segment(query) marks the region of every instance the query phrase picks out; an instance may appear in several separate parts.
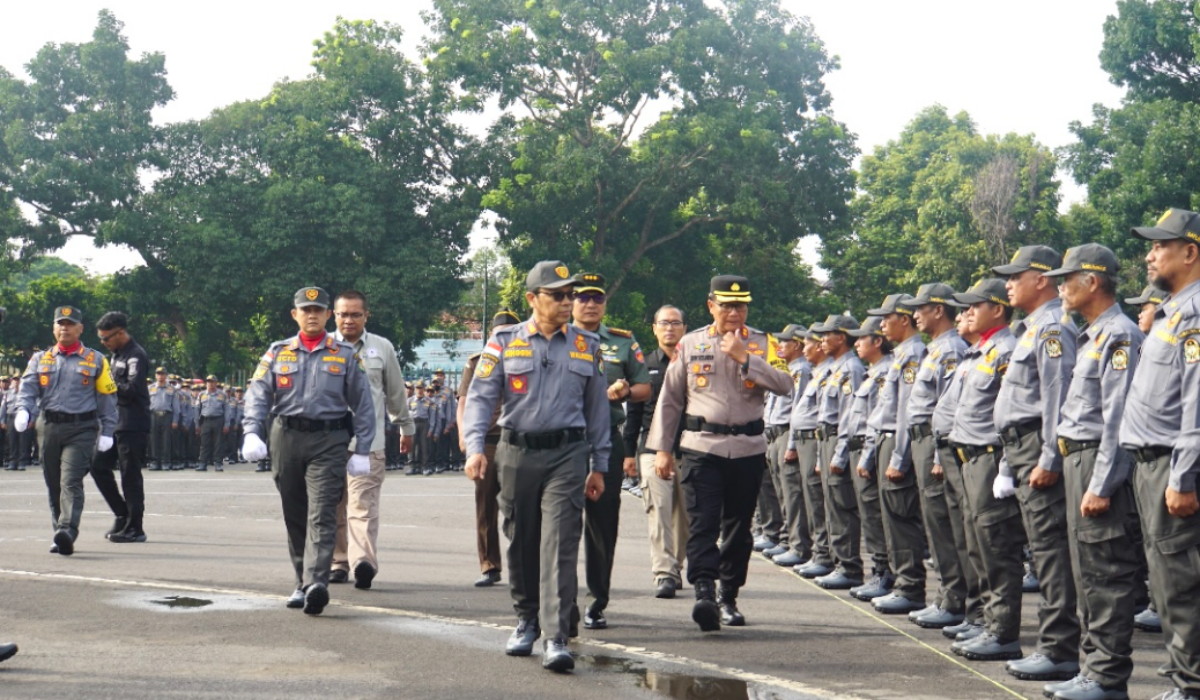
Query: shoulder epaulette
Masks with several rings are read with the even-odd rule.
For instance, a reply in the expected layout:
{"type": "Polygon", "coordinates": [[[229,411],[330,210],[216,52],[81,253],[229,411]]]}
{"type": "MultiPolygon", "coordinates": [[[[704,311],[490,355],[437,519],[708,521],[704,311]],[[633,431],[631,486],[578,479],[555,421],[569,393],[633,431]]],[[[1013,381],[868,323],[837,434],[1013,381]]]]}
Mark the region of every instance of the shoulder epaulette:
{"type": "Polygon", "coordinates": [[[633,338],[633,333],[629,330],[611,327],[607,327],[607,330],[614,335],[627,338],[633,338]]]}

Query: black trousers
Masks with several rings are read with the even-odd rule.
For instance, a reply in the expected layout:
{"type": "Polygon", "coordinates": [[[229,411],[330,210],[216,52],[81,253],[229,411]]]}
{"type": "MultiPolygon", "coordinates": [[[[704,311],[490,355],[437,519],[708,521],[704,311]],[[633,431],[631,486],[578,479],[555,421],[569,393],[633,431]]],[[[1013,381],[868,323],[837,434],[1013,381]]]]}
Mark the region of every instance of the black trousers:
{"type": "Polygon", "coordinates": [[[605,490],[597,501],[585,500],[584,539],[586,563],[586,580],[588,591],[588,606],[597,611],[604,610],[609,602],[612,571],[618,534],[623,472],[624,449],[619,426],[612,428],[611,438],[612,444],[607,472],[604,477],[605,490]]]}
{"type": "Polygon", "coordinates": [[[741,458],[724,458],[706,454],[684,451],[681,479],[691,526],[687,545],[688,581],[693,584],[700,580],[719,580],[725,589],[738,589],[745,584],[749,558],[753,548],[751,525],[764,470],[766,466],[765,452],[741,458]]]}
{"type": "Polygon", "coordinates": [[[145,464],[148,434],[144,432],[123,432],[115,433],[115,446],[106,452],[97,452],[92,465],[91,473],[96,486],[115,516],[130,516],[129,530],[141,531],[144,511],[144,488],[142,471],[145,464]],[[113,470],[113,466],[119,466],[121,477],[121,487],[119,492],[113,470]]]}

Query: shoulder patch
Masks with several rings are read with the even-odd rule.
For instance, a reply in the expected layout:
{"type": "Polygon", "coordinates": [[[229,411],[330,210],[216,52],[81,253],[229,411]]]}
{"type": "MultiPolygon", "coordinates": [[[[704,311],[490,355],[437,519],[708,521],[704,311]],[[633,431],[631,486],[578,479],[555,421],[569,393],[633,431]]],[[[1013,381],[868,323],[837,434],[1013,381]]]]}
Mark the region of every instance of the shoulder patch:
{"type": "Polygon", "coordinates": [[[1045,345],[1047,356],[1051,358],[1059,358],[1063,353],[1063,349],[1060,341],[1056,338],[1050,338],[1046,340],[1045,345]]]}
{"type": "Polygon", "coordinates": [[[1111,359],[1111,366],[1113,370],[1122,371],[1128,369],[1129,359],[1127,351],[1123,348],[1117,348],[1113,353],[1111,359]]]}
{"type": "Polygon", "coordinates": [[[1189,337],[1183,344],[1183,352],[1186,364],[1194,364],[1200,361],[1200,341],[1195,337],[1189,337]]]}

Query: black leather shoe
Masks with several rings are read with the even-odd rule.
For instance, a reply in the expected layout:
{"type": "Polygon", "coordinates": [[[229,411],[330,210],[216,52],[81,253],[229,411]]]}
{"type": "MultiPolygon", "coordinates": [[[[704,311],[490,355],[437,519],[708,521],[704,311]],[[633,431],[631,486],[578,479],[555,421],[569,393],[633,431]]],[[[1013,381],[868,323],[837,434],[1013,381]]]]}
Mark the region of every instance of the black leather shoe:
{"type": "Polygon", "coordinates": [[[4,661],[13,656],[18,652],[18,646],[13,643],[0,644],[0,661],[4,661]]]}
{"type": "Polygon", "coordinates": [[[64,529],[60,529],[54,534],[53,541],[57,547],[59,555],[68,556],[74,553],[73,540],[68,531],[64,529]]]}
{"type": "Polygon", "coordinates": [[[679,586],[676,581],[670,578],[663,577],[658,579],[654,597],[661,599],[673,599],[679,586]]]}
{"type": "Polygon", "coordinates": [[[303,588],[297,588],[287,600],[286,607],[294,609],[298,609],[304,607],[305,599],[305,593],[303,588]]]}
{"type": "Polygon", "coordinates": [[[329,601],[329,596],[328,591],[325,585],[320,583],[313,583],[308,586],[305,592],[303,610],[305,614],[312,615],[318,615],[322,613],[329,601]]]}
{"type": "Polygon", "coordinates": [[[343,584],[348,582],[349,578],[349,574],[347,570],[339,569],[331,569],[329,577],[329,584],[343,584]]]}
{"type": "Polygon", "coordinates": [[[355,580],[354,584],[355,588],[363,590],[370,589],[374,578],[377,572],[372,565],[364,561],[355,566],[354,574],[355,580]]]}
{"type": "Polygon", "coordinates": [[[542,665],[545,669],[561,673],[573,670],[574,666],[574,660],[567,646],[567,641],[558,638],[544,640],[544,647],[542,665]]]}
{"type": "Polygon", "coordinates": [[[715,587],[712,581],[706,580],[700,580],[694,584],[696,600],[692,613],[692,618],[698,625],[702,631],[716,631],[720,629],[721,623],[721,611],[715,599],[715,587]]]}
{"type": "Polygon", "coordinates": [[[607,629],[608,625],[603,610],[594,610],[589,608],[583,618],[583,626],[588,629],[607,629]]]}
{"type": "Polygon", "coordinates": [[[536,619],[520,619],[516,628],[510,636],[505,646],[505,654],[511,656],[531,656],[534,642],[539,638],[541,633],[539,624],[536,619]]]}
{"type": "Polygon", "coordinates": [[[482,574],[480,578],[475,581],[473,585],[476,587],[490,587],[501,581],[501,575],[499,570],[495,569],[490,569],[482,574]]]}
{"type": "Polygon", "coordinates": [[[147,541],[147,535],[142,531],[133,531],[128,529],[114,534],[109,537],[111,542],[118,543],[143,543],[147,541]]]}
{"type": "Polygon", "coordinates": [[[113,527],[107,532],[105,534],[106,539],[110,539],[114,535],[123,532],[128,525],[128,516],[116,516],[114,522],[113,527]]]}
{"type": "Polygon", "coordinates": [[[722,587],[719,592],[717,598],[721,614],[721,624],[728,626],[745,626],[745,619],[738,609],[736,603],[737,589],[728,588],[722,587]]]}

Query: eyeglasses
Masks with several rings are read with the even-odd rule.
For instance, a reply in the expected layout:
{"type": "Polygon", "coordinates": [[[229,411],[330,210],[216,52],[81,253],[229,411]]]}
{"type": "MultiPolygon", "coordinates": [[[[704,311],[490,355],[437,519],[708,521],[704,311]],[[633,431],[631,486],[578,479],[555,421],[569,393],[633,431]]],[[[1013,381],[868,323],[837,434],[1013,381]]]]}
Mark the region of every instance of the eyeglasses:
{"type": "Polygon", "coordinates": [[[605,303],[606,299],[606,294],[601,292],[580,292],[573,295],[574,300],[584,304],[590,303],[601,304],[605,303]]]}
{"type": "Polygon", "coordinates": [[[723,313],[728,313],[745,311],[748,305],[744,302],[716,302],[716,305],[719,311],[723,313]]]}
{"type": "Polygon", "coordinates": [[[365,317],[365,314],[361,312],[335,312],[334,316],[340,319],[356,320],[360,320],[365,317]]]}
{"type": "Polygon", "coordinates": [[[659,321],[655,321],[654,325],[661,328],[669,328],[680,327],[684,325],[683,321],[679,320],[661,320],[659,321]]]}
{"type": "Polygon", "coordinates": [[[573,291],[553,290],[551,291],[538,289],[537,293],[550,297],[556,302],[561,302],[573,296],[573,291]]]}
{"type": "Polygon", "coordinates": [[[99,340],[103,343],[107,343],[113,338],[123,332],[123,329],[118,329],[106,335],[98,334],[99,340]]]}

